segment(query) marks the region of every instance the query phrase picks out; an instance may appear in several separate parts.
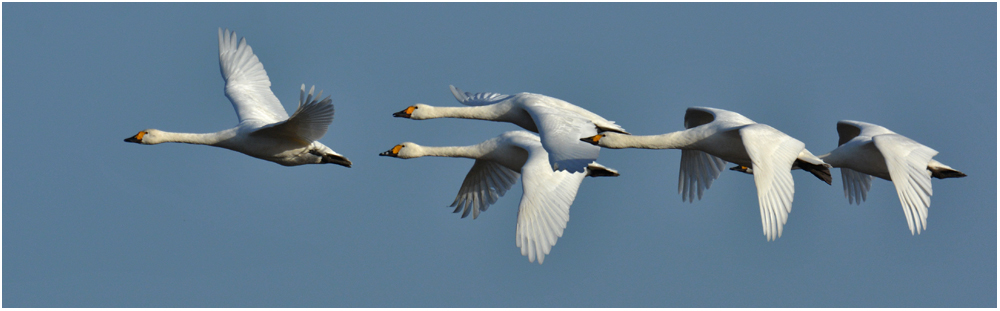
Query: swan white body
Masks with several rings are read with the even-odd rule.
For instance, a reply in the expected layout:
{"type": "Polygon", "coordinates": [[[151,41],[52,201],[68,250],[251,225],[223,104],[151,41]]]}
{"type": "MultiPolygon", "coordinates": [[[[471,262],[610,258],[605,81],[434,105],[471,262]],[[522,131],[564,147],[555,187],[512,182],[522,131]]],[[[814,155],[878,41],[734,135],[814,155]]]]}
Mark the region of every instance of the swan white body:
{"type": "Polygon", "coordinates": [[[832,166],[840,168],[843,182],[845,195],[851,203],[859,204],[866,199],[867,193],[871,186],[872,175],[893,182],[902,205],[911,234],[919,234],[921,230],[926,230],[926,221],[932,193],[931,177],[941,178],[964,177],[965,174],[932,159],[938,152],[879,125],[857,121],[844,120],[837,123],[839,138],[838,147],[829,153],[819,157],[832,166]]]}
{"type": "Polygon", "coordinates": [[[596,161],[601,148],[579,142],[580,137],[595,135],[599,131],[613,131],[627,134],[623,128],[589,111],[559,99],[539,94],[525,93],[510,95],[491,93],[474,93],[463,92],[454,86],[450,86],[452,92],[458,101],[471,107],[438,107],[422,104],[417,104],[393,115],[418,120],[441,118],[460,118],[507,122],[513,123],[527,130],[540,134],[542,146],[549,154],[549,162],[552,169],[574,172],[583,172],[588,164],[596,161]]]}
{"type": "Polygon", "coordinates": [[[683,201],[693,201],[696,194],[699,200],[704,192],[719,175],[727,161],[740,165],[748,172],[752,171],[757,190],[764,235],[770,240],[780,237],[792,205],[794,190],[793,178],[790,171],[794,166],[808,170],[821,179],[829,183],[829,166],[805,149],[803,143],[767,125],[757,123],[737,113],[715,108],[693,107],[687,109],[685,117],[685,130],[665,134],[644,136],[605,133],[580,140],[607,148],[682,149],[678,189],[683,201]]]}
{"type": "Polygon", "coordinates": [[[289,166],[308,164],[331,163],[351,167],[351,161],[316,140],[324,136],[334,116],[334,109],[329,97],[319,101],[322,91],[314,99],[313,88],[305,95],[305,85],[301,86],[299,108],[289,117],[281,104],[270,89],[270,81],[262,65],[244,38],[237,43],[237,34],[219,28],[219,54],[221,74],[226,82],[225,93],[234,106],[239,122],[236,127],[213,133],[175,133],[151,129],[144,130],[124,141],[149,145],[170,142],[210,145],[240,152],[250,156],[289,166]]]}
{"type": "Polygon", "coordinates": [[[523,193],[519,206],[516,234],[516,244],[532,263],[537,258],[540,265],[562,234],[569,219],[569,210],[584,176],[618,176],[617,172],[596,163],[590,163],[584,172],[572,173],[565,171],[553,171],[548,164],[548,154],[542,145],[538,136],[524,131],[511,131],[473,146],[435,147],[422,146],[406,141],[379,155],[406,159],[427,156],[472,158],[475,162],[465,178],[452,206],[456,206],[455,213],[463,210],[463,218],[472,213],[474,219],[515,184],[519,175],[522,179],[523,193]]]}

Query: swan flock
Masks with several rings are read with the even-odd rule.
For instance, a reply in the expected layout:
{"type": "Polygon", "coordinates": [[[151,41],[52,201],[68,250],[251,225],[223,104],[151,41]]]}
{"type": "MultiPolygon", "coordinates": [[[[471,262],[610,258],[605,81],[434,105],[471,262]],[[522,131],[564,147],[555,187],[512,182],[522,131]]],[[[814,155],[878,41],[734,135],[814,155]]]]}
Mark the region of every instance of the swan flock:
{"type": "MultiPolygon", "coordinates": [[[[507,95],[495,93],[468,93],[450,85],[451,93],[465,107],[448,107],[416,104],[394,113],[394,117],[421,120],[440,118],[462,118],[512,123],[527,131],[509,131],[475,145],[431,147],[409,142],[401,143],[378,155],[406,159],[428,156],[466,158],[475,160],[451,205],[464,218],[471,214],[475,220],[520,180],[523,191],[519,204],[515,240],[523,255],[541,264],[563,233],[569,220],[569,210],[585,177],[619,176],[618,171],[596,163],[601,149],[680,149],[681,153],[678,188],[682,201],[693,202],[702,196],[724,169],[726,161],[736,164],[731,170],[753,175],[763,233],[768,242],[779,238],[788,219],[794,197],[794,182],[791,171],[798,169],[806,171],[827,184],[832,184],[830,168],[839,168],[845,196],[850,204],[859,204],[866,200],[873,176],[893,182],[912,235],[926,229],[932,189],[931,179],[966,177],[963,173],[933,159],[937,151],[879,125],[857,121],[844,120],[837,123],[838,146],[828,153],[817,156],[806,149],[804,143],[768,125],[757,123],[736,112],[706,107],[688,107],[684,117],[684,130],[656,135],[632,135],[620,126],[588,110],[559,99],[534,93],[507,95]]],[[[271,84],[263,66],[243,37],[238,42],[236,33],[219,28],[218,32],[220,71],[225,82],[224,93],[234,107],[238,120],[235,127],[212,133],[179,133],[147,128],[128,138],[126,142],[148,145],[171,142],[217,146],[286,166],[332,163],[350,168],[353,162],[318,141],[326,134],[334,116],[332,100],[301,85],[298,106],[290,117],[270,88],[271,84]]]]}

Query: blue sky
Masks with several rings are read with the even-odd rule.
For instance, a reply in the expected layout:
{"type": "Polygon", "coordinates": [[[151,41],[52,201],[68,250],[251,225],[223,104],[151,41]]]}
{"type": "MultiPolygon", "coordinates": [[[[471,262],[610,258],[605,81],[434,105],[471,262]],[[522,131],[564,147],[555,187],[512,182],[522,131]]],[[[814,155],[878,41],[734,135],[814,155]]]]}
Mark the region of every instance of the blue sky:
{"type": "Polygon", "coordinates": [[[996,4],[733,4],[729,3],[557,4],[513,3],[481,4],[239,4],[127,4],[3,3],[3,113],[6,168],[3,172],[3,306],[21,307],[996,307],[996,84],[996,4]],[[970,175],[964,179],[935,180],[927,231],[911,237],[892,183],[877,179],[863,205],[848,205],[836,170],[832,187],[796,170],[795,201],[781,239],[768,243],[762,234],[753,177],[726,170],[699,202],[683,203],[676,191],[680,152],[673,150],[603,150],[599,162],[622,172],[619,178],[586,178],[576,198],[568,227],[542,265],[528,262],[515,246],[514,234],[520,182],[476,221],[451,213],[450,204],[473,161],[447,158],[393,159],[376,155],[405,140],[433,146],[474,144],[516,128],[513,124],[453,119],[414,121],[390,116],[413,103],[458,107],[447,86],[451,84],[470,92],[539,93],[563,99],[613,120],[634,134],[658,134],[683,129],[683,112],[689,105],[730,109],[800,139],[816,155],[837,147],[836,121],[850,119],[879,124],[940,151],[936,159],[970,175]],[[236,125],[235,113],[223,93],[217,54],[217,27],[229,28],[246,37],[266,69],[274,92],[289,112],[294,109],[300,84],[315,85],[332,96],[337,116],[322,142],[355,162],[351,169],[329,164],[285,167],[219,148],[179,144],[143,146],[121,142],[145,127],[182,132],[213,132],[236,125]]]}

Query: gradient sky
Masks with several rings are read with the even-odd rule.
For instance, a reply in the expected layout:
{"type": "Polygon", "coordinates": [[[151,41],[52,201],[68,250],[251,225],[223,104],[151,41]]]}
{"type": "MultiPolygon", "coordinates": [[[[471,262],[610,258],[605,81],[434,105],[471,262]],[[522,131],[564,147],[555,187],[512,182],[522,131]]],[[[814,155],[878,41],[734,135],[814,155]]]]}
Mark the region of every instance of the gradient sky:
{"type": "Polygon", "coordinates": [[[3,3],[3,140],[6,147],[3,194],[3,307],[997,307],[996,3],[949,4],[734,4],[730,3],[554,4],[515,3],[465,4],[243,4],[3,3]],[[451,84],[470,92],[539,93],[563,99],[617,122],[633,134],[659,134],[683,129],[683,113],[691,105],[733,110],[802,140],[815,155],[837,147],[836,121],[850,119],[879,124],[941,152],[934,158],[968,174],[964,179],[935,180],[927,231],[911,236],[892,183],[876,179],[865,203],[849,206],[836,169],[832,187],[796,170],[795,202],[781,238],[768,243],[762,233],[753,177],[726,170],[699,202],[682,203],[677,191],[679,150],[603,150],[599,162],[622,172],[619,178],[586,178],[576,198],[567,228],[541,266],[520,255],[514,240],[520,182],[478,219],[461,219],[448,208],[473,160],[444,158],[396,159],[376,156],[399,142],[411,141],[430,146],[472,145],[518,127],[505,123],[450,119],[415,121],[390,116],[413,103],[459,107],[447,88],[451,84]],[[285,167],[224,149],[182,144],[143,146],[121,141],[145,128],[184,132],[212,132],[235,126],[236,118],[219,74],[217,35],[220,26],[246,37],[271,77],[272,89],[290,113],[295,107],[300,84],[315,85],[332,96],[337,116],[322,142],[354,161],[353,169],[329,164],[285,167]]]}

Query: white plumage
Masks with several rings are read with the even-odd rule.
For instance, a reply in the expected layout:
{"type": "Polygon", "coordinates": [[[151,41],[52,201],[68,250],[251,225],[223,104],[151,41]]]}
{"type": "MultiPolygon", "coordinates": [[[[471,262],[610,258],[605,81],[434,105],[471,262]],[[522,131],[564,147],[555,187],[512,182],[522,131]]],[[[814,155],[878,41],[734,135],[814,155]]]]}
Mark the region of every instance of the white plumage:
{"type": "Polygon", "coordinates": [[[516,244],[532,263],[537,258],[540,265],[562,234],[569,219],[569,210],[584,176],[618,176],[617,171],[592,162],[581,172],[553,171],[548,164],[548,154],[542,145],[538,136],[524,131],[511,131],[473,146],[429,147],[406,141],[379,155],[406,159],[427,156],[471,158],[475,160],[451,206],[456,206],[455,213],[462,211],[463,218],[471,213],[475,219],[509,189],[520,175],[522,182],[523,192],[519,206],[516,234],[516,244]]]}
{"type": "Polygon", "coordinates": [[[559,99],[543,95],[530,93],[521,93],[513,95],[507,95],[492,93],[473,93],[463,92],[454,86],[450,86],[452,92],[458,101],[470,107],[436,107],[418,103],[392,115],[417,120],[440,118],[460,118],[507,122],[513,123],[527,130],[539,133],[542,145],[549,154],[548,161],[552,169],[574,172],[583,172],[587,165],[595,161],[599,154],[600,148],[579,142],[579,138],[596,134],[600,131],[613,131],[627,134],[624,129],[613,122],[589,111],[559,99]]]}
{"type": "Polygon", "coordinates": [[[767,125],[757,123],[737,113],[716,108],[693,107],[687,109],[684,121],[686,130],[659,135],[642,136],[605,133],[580,139],[585,142],[607,148],[682,149],[678,190],[684,201],[693,201],[696,195],[699,200],[704,190],[708,189],[721,172],[726,161],[741,165],[732,169],[753,174],[758,196],[764,235],[770,240],[780,237],[791,209],[794,192],[794,184],[790,169],[803,168],[830,184],[829,166],[805,149],[803,143],[767,125]]]}
{"type": "Polygon", "coordinates": [[[915,141],[874,124],[857,121],[844,120],[837,123],[839,138],[838,147],[829,153],[819,157],[834,167],[840,168],[846,196],[850,202],[859,204],[867,198],[867,193],[871,187],[872,175],[893,182],[902,205],[911,234],[919,234],[921,230],[926,230],[926,221],[932,193],[931,177],[942,178],[966,177],[965,174],[932,159],[938,152],[915,141]]]}
{"type": "Polygon", "coordinates": [[[213,133],[176,133],[150,129],[142,131],[124,141],[150,145],[168,142],[199,144],[220,147],[236,151],[258,158],[289,166],[308,164],[331,163],[351,167],[351,162],[346,158],[316,140],[324,136],[334,116],[334,108],[329,97],[319,101],[322,91],[314,97],[314,86],[306,95],[304,83],[300,89],[300,97],[298,109],[289,117],[281,104],[270,89],[270,81],[263,67],[244,38],[238,41],[235,33],[219,28],[219,50],[220,70],[225,81],[225,94],[233,104],[239,122],[236,127],[213,133]]]}

